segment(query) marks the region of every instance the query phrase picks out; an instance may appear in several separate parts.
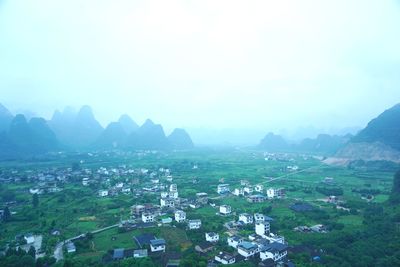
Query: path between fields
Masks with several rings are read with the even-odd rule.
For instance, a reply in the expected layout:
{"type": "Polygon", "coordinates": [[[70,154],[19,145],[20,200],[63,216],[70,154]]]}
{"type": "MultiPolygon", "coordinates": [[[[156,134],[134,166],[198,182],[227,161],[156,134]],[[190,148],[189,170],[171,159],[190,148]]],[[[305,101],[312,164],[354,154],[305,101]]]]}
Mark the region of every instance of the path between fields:
{"type": "MultiPolygon", "coordinates": [[[[64,241],[57,243],[53,255],[57,262],[64,259],[63,251],[63,248],[64,244],[68,243],[68,242],[82,238],[86,235],[84,234],[83,234],[67,239],[64,241]]],[[[99,229],[90,232],[88,233],[95,234],[96,234],[113,228],[118,227],[119,223],[114,225],[109,226],[99,229]]]]}

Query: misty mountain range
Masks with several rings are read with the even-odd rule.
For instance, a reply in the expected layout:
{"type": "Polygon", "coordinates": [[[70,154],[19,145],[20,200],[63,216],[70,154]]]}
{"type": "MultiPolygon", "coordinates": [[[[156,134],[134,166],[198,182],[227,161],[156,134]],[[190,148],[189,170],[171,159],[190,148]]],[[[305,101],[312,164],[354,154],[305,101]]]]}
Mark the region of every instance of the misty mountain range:
{"type": "MultiPolygon", "coordinates": [[[[49,121],[34,117],[28,120],[21,114],[14,115],[5,107],[0,104],[0,154],[9,156],[28,155],[64,150],[107,150],[111,149],[150,150],[189,149],[195,147],[188,133],[182,129],[176,129],[167,137],[162,126],[149,119],[140,126],[131,118],[125,114],[119,117],[118,121],[112,122],[104,129],[96,119],[90,106],[84,106],[77,112],[70,108],[66,108],[61,112],[56,110],[49,121]]],[[[400,103],[384,112],[376,118],[370,121],[366,128],[355,135],[335,135],[321,134],[314,138],[306,138],[297,143],[291,143],[279,135],[272,133],[267,134],[258,145],[258,149],[274,152],[293,152],[316,153],[331,157],[351,159],[400,161],[400,103]]]]}
{"type": "Polygon", "coordinates": [[[42,118],[32,118],[28,121],[23,114],[12,115],[7,108],[0,104],[0,154],[9,156],[28,155],[63,150],[74,150],[91,149],[95,150],[114,149],[168,150],[169,149],[190,149],[194,147],[192,140],[185,130],[181,129],[176,129],[168,136],[165,135],[163,128],[160,124],[155,124],[149,119],[141,126],[134,122],[129,116],[125,114],[120,117],[118,121],[112,122],[104,129],[96,119],[90,107],[85,105],[77,112],[70,108],[66,108],[61,112],[56,110],[49,122],[42,118]]]}
{"type": "Polygon", "coordinates": [[[343,136],[322,134],[313,139],[307,138],[296,144],[292,144],[286,141],[282,136],[271,133],[267,134],[261,141],[258,146],[261,149],[276,152],[288,152],[288,151],[320,153],[326,156],[330,156],[338,159],[355,160],[384,160],[400,162],[400,103],[385,111],[376,118],[370,121],[367,126],[354,136],[349,134],[343,136]]]}

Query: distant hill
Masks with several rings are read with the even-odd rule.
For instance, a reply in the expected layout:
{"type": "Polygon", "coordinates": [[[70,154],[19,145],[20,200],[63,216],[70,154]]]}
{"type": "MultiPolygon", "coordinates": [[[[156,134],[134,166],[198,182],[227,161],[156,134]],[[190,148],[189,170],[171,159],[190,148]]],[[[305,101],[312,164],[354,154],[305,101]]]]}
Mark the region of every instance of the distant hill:
{"type": "Polygon", "coordinates": [[[170,145],[166,136],[165,135],[163,128],[160,124],[155,124],[148,118],[143,125],[135,132],[131,133],[128,137],[127,142],[127,146],[132,149],[155,150],[162,150],[169,149],[170,145]]]}
{"type": "Polygon", "coordinates": [[[273,152],[289,151],[290,147],[289,145],[283,137],[270,132],[261,140],[258,146],[258,148],[273,152]]]}
{"type": "Polygon", "coordinates": [[[138,124],[130,117],[126,114],[122,114],[118,121],[126,133],[126,134],[130,134],[138,130],[139,128],[138,124]]]}
{"type": "Polygon", "coordinates": [[[195,146],[194,145],[191,138],[187,132],[183,129],[177,128],[168,136],[168,140],[173,149],[191,149],[195,146]]]}
{"type": "Polygon", "coordinates": [[[139,127],[134,120],[125,114],[120,117],[117,122],[112,122],[104,129],[96,119],[90,106],[82,106],[77,113],[72,107],[67,107],[61,112],[56,109],[51,119],[47,121],[42,118],[33,118],[28,121],[24,115],[20,114],[14,117],[5,107],[0,104],[0,155],[13,155],[42,153],[57,150],[86,150],[90,149],[103,150],[113,149],[152,150],[185,149],[193,148],[193,143],[190,137],[184,129],[175,129],[171,135],[167,138],[164,132],[162,125],[156,124],[148,118],[143,125],[139,127]]]}
{"type": "Polygon", "coordinates": [[[366,127],[362,130],[353,138],[350,141],[347,145],[337,152],[334,159],[360,160],[369,161],[374,161],[383,160],[387,161],[400,162],[400,104],[398,104],[393,107],[385,111],[376,118],[370,121],[366,127]]]}
{"type": "Polygon", "coordinates": [[[360,131],[351,141],[353,143],[370,143],[379,142],[391,147],[397,150],[400,150],[400,104],[398,104],[393,107],[385,111],[376,118],[372,120],[368,123],[367,127],[360,131]]]}
{"type": "Polygon", "coordinates": [[[303,140],[298,144],[289,144],[282,136],[271,133],[268,133],[260,142],[257,148],[273,152],[296,152],[313,153],[317,153],[327,155],[331,155],[337,152],[340,148],[344,147],[351,137],[350,135],[342,136],[333,136],[326,134],[321,134],[314,138],[307,138],[303,140]]]}
{"type": "Polygon", "coordinates": [[[33,118],[28,122],[23,114],[18,114],[13,119],[10,124],[8,131],[1,134],[0,143],[0,157],[14,157],[35,155],[57,150],[59,148],[59,144],[53,131],[49,127],[46,121],[42,118],[33,118]]]}
{"type": "Polygon", "coordinates": [[[9,110],[4,106],[1,103],[0,106],[0,133],[8,130],[11,122],[13,118],[13,116],[9,110]]]}
{"type": "Polygon", "coordinates": [[[83,148],[88,147],[94,143],[100,136],[103,130],[102,126],[100,124],[95,118],[92,111],[91,107],[87,106],[83,106],[78,113],[74,113],[76,112],[70,108],[66,108],[62,113],[58,111],[55,112],[50,122],[50,125],[52,129],[56,134],[61,142],[70,147],[75,148],[83,148]]]}
{"type": "Polygon", "coordinates": [[[341,136],[324,134],[320,134],[314,139],[306,138],[298,145],[294,148],[298,151],[307,152],[319,152],[329,154],[333,154],[346,145],[351,138],[351,135],[341,136]]]}
{"type": "Polygon", "coordinates": [[[111,122],[106,128],[100,135],[96,142],[95,141],[94,147],[99,148],[111,149],[114,148],[122,148],[125,146],[128,135],[127,134],[120,122],[111,122]]]}

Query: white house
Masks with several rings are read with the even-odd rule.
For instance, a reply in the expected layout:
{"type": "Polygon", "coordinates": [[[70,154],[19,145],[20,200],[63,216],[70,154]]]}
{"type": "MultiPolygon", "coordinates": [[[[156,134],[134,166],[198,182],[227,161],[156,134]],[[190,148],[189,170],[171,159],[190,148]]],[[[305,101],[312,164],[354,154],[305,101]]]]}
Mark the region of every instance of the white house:
{"type": "Polygon", "coordinates": [[[35,241],[35,237],[31,234],[27,234],[24,236],[24,240],[25,239],[27,244],[33,244],[35,241]]]}
{"type": "Polygon", "coordinates": [[[176,199],[180,196],[179,195],[177,191],[175,192],[170,192],[169,196],[172,198],[176,199]]]}
{"type": "Polygon", "coordinates": [[[220,194],[225,194],[230,192],[229,185],[230,184],[219,184],[217,187],[217,193],[220,194]]]}
{"type": "Polygon", "coordinates": [[[281,198],[283,198],[285,195],[285,190],[283,188],[273,189],[275,188],[270,188],[266,190],[268,199],[281,198]]]}
{"type": "Polygon", "coordinates": [[[260,257],[262,261],[269,259],[273,259],[276,262],[283,260],[287,255],[287,246],[284,244],[274,242],[263,247],[260,252],[260,257]]]}
{"type": "Polygon", "coordinates": [[[88,186],[89,184],[90,179],[86,177],[87,178],[83,178],[82,181],[82,185],[84,186],[88,186]]]}
{"type": "Polygon", "coordinates": [[[151,213],[142,213],[142,220],[144,223],[148,223],[156,221],[155,220],[155,216],[156,218],[155,214],[151,213]]]}
{"type": "Polygon", "coordinates": [[[130,194],[131,192],[131,188],[129,187],[126,187],[122,188],[121,192],[125,194],[130,194]]]}
{"type": "Polygon", "coordinates": [[[253,256],[257,253],[259,252],[259,247],[255,244],[245,241],[238,245],[237,249],[239,254],[247,258],[253,256]]]}
{"type": "Polygon", "coordinates": [[[168,207],[173,208],[175,205],[175,200],[173,198],[169,198],[169,197],[167,198],[162,198],[160,199],[160,203],[161,207],[168,207]]]}
{"type": "Polygon", "coordinates": [[[218,242],[219,240],[219,234],[217,234],[219,233],[209,232],[205,234],[206,240],[206,241],[211,242],[218,242]]]}
{"type": "Polygon", "coordinates": [[[169,188],[169,191],[172,192],[177,192],[178,191],[177,186],[177,184],[171,184],[169,188]]]}
{"type": "Polygon", "coordinates": [[[247,187],[244,187],[243,191],[244,189],[244,193],[251,194],[253,193],[253,188],[249,186],[245,186],[247,187]]]}
{"type": "Polygon", "coordinates": [[[223,252],[220,252],[219,254],[215,256],[215,261],[216,261],[224,265],[233,264],[234,264],[236,259],[235,258],[232,254],[227,253],[223,252]]]}
{"type": "Polygon", "coordinates": [[[233,194],[237,196],[244,196],[244,192],[243,188],[235,188],[232,194],[233,194]]]}
{"type": "Polygon", "coordinates": [[[220,214],[225,215],[229,215],[232,211],[232,210],[231,206],[227,205],[221,205],[219,208],[219,210],[220,214]]]}
{"type": "Polygon", "coordinates": [[[116,184],[115,187],[116,188],[123,188],[124,187],[124,183],[122,182],[120,182],[116,184]]]}
{"type": "Polygon", "coordinates": [[[252,224],[253,222],[253,215],[247,213],[243,213],[239,215],[239,221],[241,221],[246,224],[252,224]]]}
{"type": "Polygon", "coordinates": [[[155,240],[150,240],[150,246],[151,252],[156,252],[161,251],[165,252],[166,247],[166,243],[164,239],[153,239],[155,240]]]}
{"type": "Polygon", "coordinates": [[[109,194],[108,190],[100,190],[98,193],[100,197],[105,197],[109,195],[109,194]]]}
{"type": "Polygon", "coordinates": [[[275,189],[273,188],[268,188],[270,189],[266,189],[268,190],[266,191],[268,199],[272,199],[275,198],[275,189]]]}
{"type": "Polygon", "coordinates": [[[261,184],[257,184],[254,189],[257,193],[258,192],[262,193],[264,189],[264,186],[261,184]]]}
{"type": "Polygon", "coordinates": [[[76,247],[73,242],[70,242],[66,243],[67,254],[68,253],[72,253],[76,252],[76,247]]]}
{"type": "Polygon", "coordinates": [[[190,230],[196,229],[200,229],[201,225],[201,220],[197,219],[195,220],[189,220],[188,222],[188,226],[190,230]]]}
{"type": "Polygon", "coordinates": [[[261,236],[263,237],[269,234],[270,232],[270,225],[269,221],[257,221],[255,225],[255,230],[256,234],[261,236]]]}
{"type": "Polygon", "coordinates": [[[175,215],[175,219],[178,223],[183,222],[186,220],[186,214],[185,212],[181,210],[177,210],[174,215],[175,215]]]}
{"type": "Polygon", "coordinates": [[[167,198],[169,196],[169,192],[164,192],[166,191],[160,193],[161,198],[167,198]]]}
{"type": "Polygon", "coordinates": [[[237,236],[230,236],[232,237],[228,237],[227,242],[228,240],[228,246],[230,246],[234,248],[237,248],[239,244],[240,244],[244,241],[243,240],[241,237],[237,236]]]}
{"type": "Polygon", "coordinates": [[[259,213],[255,213],[254,216],[254,218],[255,222],[264,221],[265,221],[265,217],[267,217],[263,214],[259,213]]]}
{"type": "Polygon", "coordinates": [[[285,238],[283,236],[279,236],[272,233],[269,233],[269,235],[264,237],[268,240],[269,240],[270,243],[278,243],[285,244],[285,238]]]}

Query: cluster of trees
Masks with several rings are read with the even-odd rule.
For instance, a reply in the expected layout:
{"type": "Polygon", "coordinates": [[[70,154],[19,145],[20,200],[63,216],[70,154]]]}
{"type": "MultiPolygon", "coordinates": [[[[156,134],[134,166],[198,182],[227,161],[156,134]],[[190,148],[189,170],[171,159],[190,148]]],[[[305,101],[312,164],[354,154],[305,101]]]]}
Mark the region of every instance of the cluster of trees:
{"type": "Polygon", "coordinates": [[[5,255],[0,258],[0,266],[17,267],[44,267],[53,265],[57,261],[52,257],[43,257],[35,260],[35,256],[36,252],[34,247],[31,246],[28,252],[22,249],[11,249],[13,248],[8,249],[5,255]]]}
{"type": "Polygon", "coordinates": [[[339,196],[343,195],[343,189],[338,187],[318,187],[317,185],[316,190],[316,191],[326,196],[339,196]]]}

